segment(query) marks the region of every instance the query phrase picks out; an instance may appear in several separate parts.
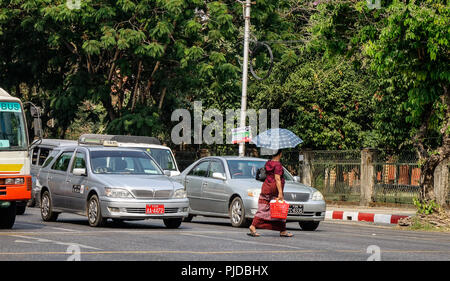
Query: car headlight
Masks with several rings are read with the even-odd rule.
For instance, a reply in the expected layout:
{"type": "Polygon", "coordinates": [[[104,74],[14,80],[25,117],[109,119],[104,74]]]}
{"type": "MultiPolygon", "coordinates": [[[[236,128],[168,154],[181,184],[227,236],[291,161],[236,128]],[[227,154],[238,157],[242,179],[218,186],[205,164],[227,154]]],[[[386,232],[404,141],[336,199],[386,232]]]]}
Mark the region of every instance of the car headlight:
{"type": "Polygon", "coordinates": [[[186,198],[187,196],[187,194],[185,190],[183,189],[179,189],[175,191],[173,197],[173,198],[177,198],[181,199],[182,198],[186,198]]]}
{"type": "Polygon", "coordinates": [[[311,198],[311,200],[315,201],[319,201],[324,200],[324,198],[322,194],[320,193],[322,192],[317,191],[315,192],[314,192],[311,198]]]}
{"type": "Polygon", "coordinates": [[[252,197],[257,198],[260,196],[261,189],[248,189],[247,192],[248,196],[252,197]]]}
{"type": "Polygon", "coordinates": [[[6,185],[19,185],[24,184],[24,178],[5,178],[4,183],[6,185]]]}
{"type": "Polygon", "coordinates": [[[111,188],[105,187],[105,193],[107,197],[116,198],[133,198],[132,194],[127,190],[118,188],[111,188]]]}

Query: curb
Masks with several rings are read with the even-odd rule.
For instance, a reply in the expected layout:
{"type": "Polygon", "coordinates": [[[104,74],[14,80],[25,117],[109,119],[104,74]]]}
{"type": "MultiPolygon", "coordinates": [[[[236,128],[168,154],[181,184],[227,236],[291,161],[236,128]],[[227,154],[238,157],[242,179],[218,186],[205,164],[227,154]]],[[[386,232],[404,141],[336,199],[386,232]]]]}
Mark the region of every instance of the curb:
{"type": "Polygon", "coordinates": [[[411,216],[403,215],[377,214],[373,213],[368,213],[348,211],[326,211],[325,220],[333,220],[356,221],[361,221],[378,223],[387,224],[397,224],[399,219],[404,218],[410,217],[411,216]]]}

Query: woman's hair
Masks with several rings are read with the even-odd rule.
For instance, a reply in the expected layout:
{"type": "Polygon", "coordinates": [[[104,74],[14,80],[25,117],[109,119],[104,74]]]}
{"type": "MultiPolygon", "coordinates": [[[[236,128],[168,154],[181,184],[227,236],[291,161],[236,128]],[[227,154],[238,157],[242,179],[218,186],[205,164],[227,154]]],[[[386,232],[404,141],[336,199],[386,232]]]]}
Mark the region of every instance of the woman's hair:
{"type": "Polygon", "coordinates": [[[282,153],[282,149],[278,149],[277,151],[276,149],[272,155],[272,157],[274,157],[278,156],[282,153]]]}

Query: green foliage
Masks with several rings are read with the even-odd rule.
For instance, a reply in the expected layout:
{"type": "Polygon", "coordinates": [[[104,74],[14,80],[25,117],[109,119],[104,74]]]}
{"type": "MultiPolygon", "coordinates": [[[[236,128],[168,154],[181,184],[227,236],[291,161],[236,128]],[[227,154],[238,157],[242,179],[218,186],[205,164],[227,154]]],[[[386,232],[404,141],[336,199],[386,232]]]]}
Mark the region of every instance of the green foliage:
{"type": "Polygon", "coordinates": [[[417,213],[420,214],[429,215],[435,212],[438,212],[440,208],[438,204],[433,200],[429,201],[424,201],[420,200],[417,198],[413,198],[413,203],[416,207],[417,209],[417,213]]]}

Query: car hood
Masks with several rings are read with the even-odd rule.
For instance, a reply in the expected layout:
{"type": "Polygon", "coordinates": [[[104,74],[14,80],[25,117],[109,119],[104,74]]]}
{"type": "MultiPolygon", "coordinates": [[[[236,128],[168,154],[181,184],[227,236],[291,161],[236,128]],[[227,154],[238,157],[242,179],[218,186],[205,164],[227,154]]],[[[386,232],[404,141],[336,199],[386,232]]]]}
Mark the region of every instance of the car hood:
{"type": "MultiPolygon", "coordinates": [[[[285,184],[284,188],[284,192],[291,192],[308,193],[312,193],[317,190],[316,189],[298,182],[294,182],[286,181],[285,184]]],[[[231,179],[229,181],[231,185],[240,187],[244,187],[247,189],[260,189],[262,186],[263,182],[258,181],[254,179],[231,179]]]]}
{"type": "Polygon", "coordinates": [[[167,189],[182,188],[182,186],[172,180],[168,177],[164,175],[122,175],[105,174],[103,175],[95,175],[96,181],[102,183],[106,187],[128,188],[133,189],[159,189],[167,189]]]}

